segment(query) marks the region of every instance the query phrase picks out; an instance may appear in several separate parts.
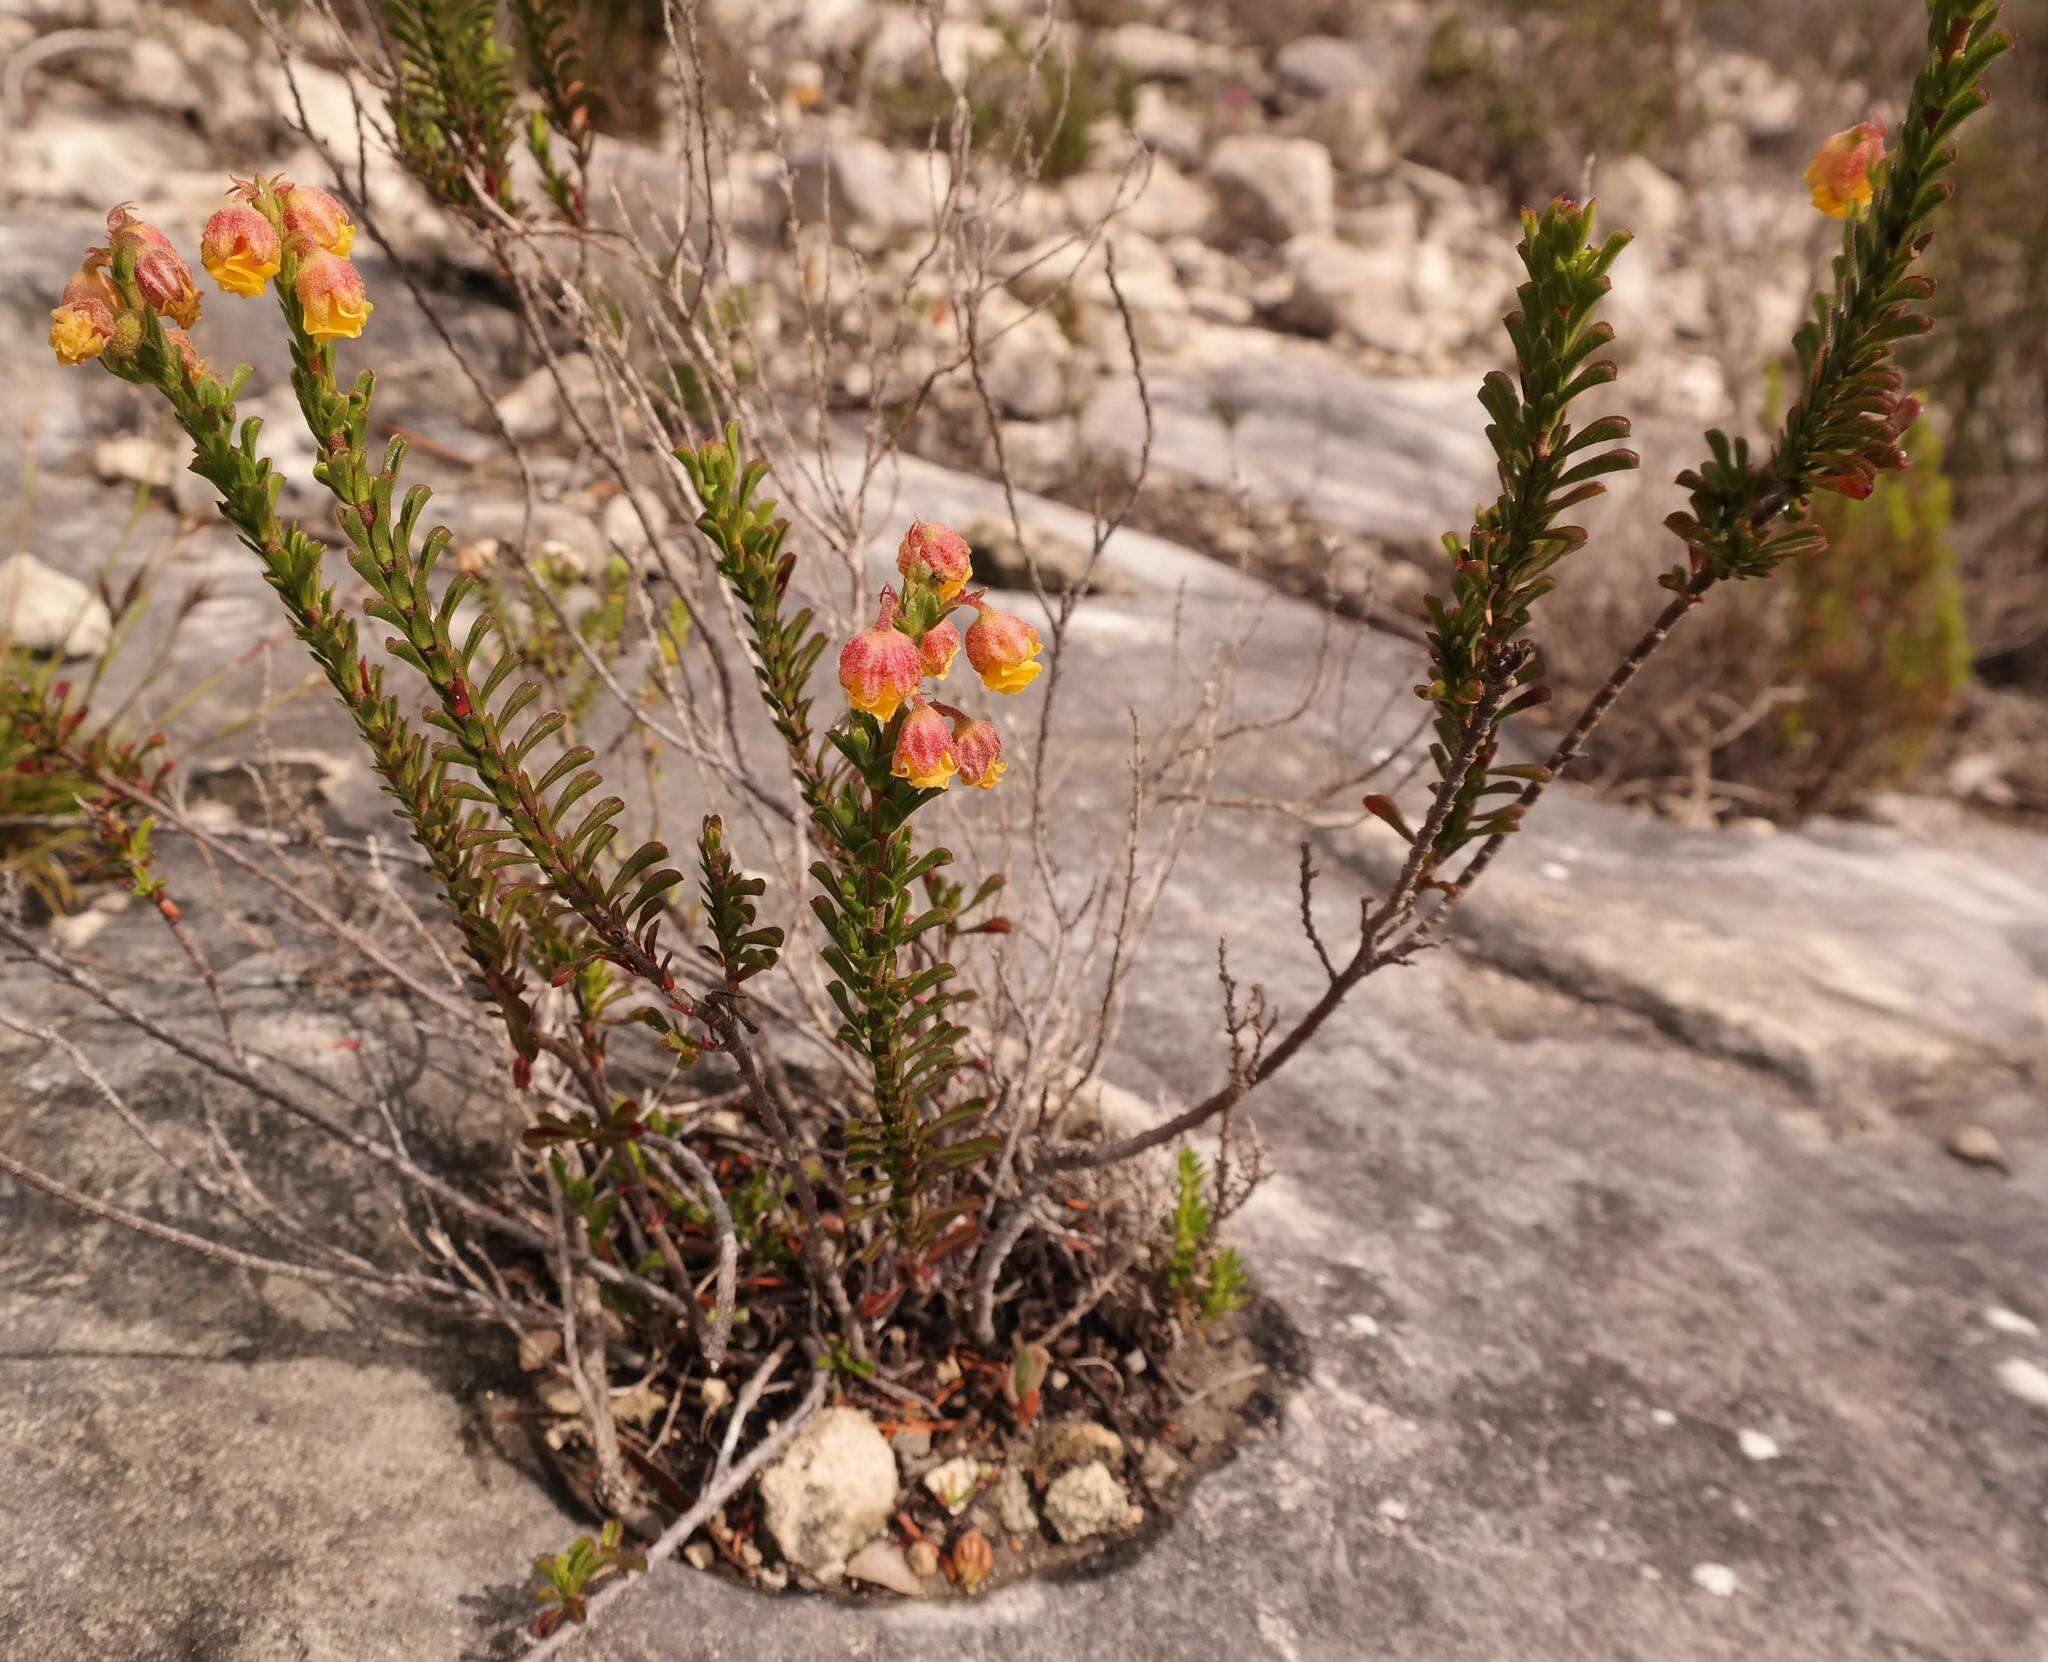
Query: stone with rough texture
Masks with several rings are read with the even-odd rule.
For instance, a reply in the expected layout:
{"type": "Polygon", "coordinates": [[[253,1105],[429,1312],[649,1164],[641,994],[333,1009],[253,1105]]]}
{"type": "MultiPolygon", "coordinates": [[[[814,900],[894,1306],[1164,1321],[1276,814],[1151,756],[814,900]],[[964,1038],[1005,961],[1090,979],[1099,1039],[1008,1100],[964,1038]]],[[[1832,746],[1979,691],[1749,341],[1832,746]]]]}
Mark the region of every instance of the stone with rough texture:
{"type": "Polygon", "coordinates": [[[1053,1473],[1095,1460],[1114,1470],[1122,1467],[1126,1452],[1123,1439],[1110,1428],[1091,1421],[1070,1421],[1048,1426],[1037,1438],[1034,1449],[1034,1461],[1053,1473]]]}
{"type": "Polygon", "coordinates": [[[1075,1466],[1055,1479],[1045,1492],[1044,1518],[1063,1541],[1072,1543],[1126,1528],[1130,1506],[1127,1492],[1105,1464],[1098,1460],[1075,1466]]]}
{"type": "Polygon", "coordinates": [[[0,642],[24,651],[67,658],[92,658],[105,650],[111,635],[111,616],[105,603],[81,582],[24,552],[0,563],[0,642]]]}
{"type": "Polygon", "coordinates": [[[1224,139],[1210,156],[1209,171],[1228,221],[1239,233],[1277,244],[1304,233],[1329,232],[1335,220],[1335,179],[1330,153],[1314,140],[1266,134],[1240,134],[1224,139]]]}
{"type": "Polygon", "coordinates": [[[885,1438],[867,1414],[847,1406],[823,1409],[763,1474],[758,1484],[765,1527],[788,1562],[824,1581],[837,1581],[846,1572],[849,1558],[882,1528],[894,1508],[898,1487],[897,1465],[885,1438]]]}

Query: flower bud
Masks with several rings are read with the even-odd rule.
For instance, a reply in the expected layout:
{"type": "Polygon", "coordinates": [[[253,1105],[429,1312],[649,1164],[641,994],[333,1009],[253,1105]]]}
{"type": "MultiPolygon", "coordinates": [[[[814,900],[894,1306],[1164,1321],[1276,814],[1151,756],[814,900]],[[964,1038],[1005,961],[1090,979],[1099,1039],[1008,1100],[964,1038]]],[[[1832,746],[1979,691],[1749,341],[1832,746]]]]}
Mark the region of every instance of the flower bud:
{"type": "Polygon", "coordinates": [[[113,311],[100,301],[88,297],[66,303],[53,310],[49,342],[61,365],[74,366],[98,356],[114,334],[115,322],[113,311]]]}
{"type": "Polygon", "coordinates": [[[164,330],[164,338],[169,349],[178,359],[188,380],[197,381],[205,372],[204,362],[190,338],[182,329],[172,327],[164,330]]]}
{"type": "Polygon", "coordinates": [[[921,789],[945,789],[958,768],[952,733],[944,717],[920,697],[901,727],[892,763],[891,773],[921,789]]]}
{"type": "Polygon", "coordinates": [[[285,232],[335,257],[345,257],[351,250],[357,229],[342,204],[331,194],[317,187],[282,185],[279,195],[285,232]]]}
{"type": "Polygon", "coordinates": [[[1043,647],[1036,629],[1023,618],[995,609],[976,599],[977,619],[966,632],[965,645],[969,661],[989,691],[1005,694],[1019,693],[1036,678],[1042,667],[1036,660],[1043,647]]]}
{"type": "Polygon", "coordinates": [[[238,203],[218,211],[208,219],[201,235],[202,264],[224,291],[247,298],[261,295],[281,264],[281,240],[269,219],[253,207],[238,203]]]}
{"type": "Polygon", "coordinates": [[[842,650],[839,662],[839,679],[852,706],[886,722],[918,691],[922,677],[918,648],[911,638],[893,625],[894,598],[885,594],[880,617],[875,625],[853,636],[842,650]]]}
{"type": "Polygon", "coordinates": [[[134,219],[125,205],[110,211],[107,221],[114,251],[135,250],[134,281],[145,302],[155,311],[185,329],[195,325],[200,313],[200,299],[189,267],[168,240],[154,228],[134,219]]]}
{"type": "Polygon", "coordinates": [[[1885,126],[1875,118],[1858,126],[1836,134],[1824,142],[1803,174],[1815,207],[1830,218],[1845,219],[1853,210],[1870,205],[1872,197],[1871,171],[1884,155],[1885,126]]]}
{"type": "Polygon", "coordinates": [[[296,281],[296,292],[307,333],[319,341],[358,338],[374,306],[366,297],[361,275],[351,261],[317,249],[301,262],[296,281]]]}
{"type": "Polygon", "coordinates": [[[943,525],[916,521],[904,536],[898,550],[897,568],[906,577],[921,571],[938,585],[941,598],[950,600],[963,589],[971,577],[971,552],[966,539],[943,525]]]}
{"type": "Polygon", "coordinates": [[[924,674],[934,679],[942,679],[948,672],[961,647],[960,635],[949,619],[942,619],[925,633],[918,643],[920,663],[924,674]]]}
{"type": "Polygon", "coordinates": [[[106,255],[104,251],[96,250],[88,255],[83,265],[67,282],[60,298],[60,306],[71,307],[90,302],[99,305],[110,313],[117,313],[125,309],[125,303],[118,289],[105,269],[106,255]]]}
{"type": "Polygon", "coordinates": [[[961,776],[971,785],[983,789],[992,789],[1004,774],[1006,766],[1002,759],[1002,737],[994,725],[984,720],[964,719],[955,724],[952,735],[954,751],[961,776]]]}

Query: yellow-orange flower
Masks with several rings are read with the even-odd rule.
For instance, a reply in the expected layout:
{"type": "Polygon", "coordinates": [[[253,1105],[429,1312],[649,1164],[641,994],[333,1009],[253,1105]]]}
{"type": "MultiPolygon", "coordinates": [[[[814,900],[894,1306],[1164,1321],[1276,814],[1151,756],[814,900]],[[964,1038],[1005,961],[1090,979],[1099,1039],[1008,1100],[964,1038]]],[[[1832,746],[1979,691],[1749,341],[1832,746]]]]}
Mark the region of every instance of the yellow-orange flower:
{"type": "Polygon", "coordinates": [[[1876,118],[1834,135],[1822,144],[1802,176],[1817,209],[1832,218],[1841,219],[1871,203],[1873,192],[1871,172],[1884,155],[1885,126],[1876,118]]]}
{"type": "Polygon", "coordinates": [[[203,229],[201,243],[202,264],[224,291],[246,297],[260,296],[281,265],[281,241],[269,218],[252,207],[237,203],[212,214],[203,229]]]}
{"type": "Polygon", "coordinates": [[[49,342],[59,361],[66,366],[74,366],[96,357],[104,350],[114,331],[114,314],[103,304],[93,299],[82,299],[54,309],[51,314],[53,320],[49,342]]]}
{"type": "Polygon", "coordinates": [[[949,619],[942,619],[922,636],[918,643],[920,663],[924,674],[934,679],[944,679],[961,647],[961,639],[958,631],[949,619]]]}
{"type": "Polygon", "coordinates": [[[374,306],[366,297],[360,273],[349,260],[317,250],[302,260],[296,280],[296,292],[307,333],[319,341],[358,338],[374,306]]]}
{"type": "Polygon", "coordinates": [[[898,571],[906,577],[920,571],[936,582],[942,599],[950,600],[960,592],[971,578],[971,549],[964,538],[944,525],[916,521],[900,542],[897,560],[898,571]]]}
{"type": "Polygon", "coordinates": [[[284,185],[279,196],[286,235],[300,238],[331,255],[344,258],[351,250],[357,229],[343,206],[333,195],[317,187],[284,185]]]}
{"type": "Polygon", "coordinates": [[[918,648],[909,636],[894,626],[894,598],[886,593],[877,624],[853,636],[840,652],[839,679],[851,705],[886,723],[905,702],[916,694],[923,678],[918,648]]]}
{"type": "Polygon", "coordinates": [[[1000,732],[986,720],[962,720],[954,725],[952,739],[960,774],[970,785],[983,789],[992,789],[1004,774],[1007,766],[1002,759],[1002,742],[1000,732]]]}
{"type": "Polygon", "coordinates": [[[1035,628],[1021,617],[986,606],[984,601],[976,600],[977,617],[966,633],[965,646],[969,661],[988,689],[999,694],[1017,694],[1037,678],[1043,665],[1036,661],[1043,645],[1035,628]]]}
{"type": "Polygon", "coordinates": [[[944,717],[920,697],[903,723],[894,752],[891,772],[920,789],[945,789],[959,767],[951,731],[944,717]]]}

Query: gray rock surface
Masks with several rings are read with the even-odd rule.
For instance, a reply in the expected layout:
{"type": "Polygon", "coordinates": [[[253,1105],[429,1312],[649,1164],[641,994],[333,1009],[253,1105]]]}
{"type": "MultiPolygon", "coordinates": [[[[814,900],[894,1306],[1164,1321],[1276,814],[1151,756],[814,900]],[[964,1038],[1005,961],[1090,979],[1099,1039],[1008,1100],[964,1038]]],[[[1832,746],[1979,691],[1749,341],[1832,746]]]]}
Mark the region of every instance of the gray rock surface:
{"type": "MultiPolygon", "coordinates": [[[[2029,1662],[2048,1645],[2048,1354],[2040,1266],[2048,1261],[2048,850],[2009,826],[1829,823],[1764,839],[1682,831],[1558,791],[1471,899],[1447,949],[1373,985],[1264,1093],[1253,1115],[1280,1175],[1231,1226],[1269,1306],[1270,1415],[1240,1453],[1083,1578],[1013,1585],[972,1604],[766,1599],[678,1565],[659,1570],[570,1656],[612,1662],[750,1662],[940,1654],[966,1662],[1514,1659],[2029,1662]],[[1941,1145],[1964,1123],[1997,1135],[2011,1175],[1962,1166],[1941,1145]],[[1737,1430],[1797,1427],[1779,1460],[1746,1459],[1737,1430]]],[[[592,1522],[493,1450],[491,1386],[519,1389],[507,1354],[472,1335],[354,1311],[76,1218],[13,1185],[0,1185],[0,1512],[15,1523],[0,1569],[0,1657],[7,1662],[402,1662],[515,1655],[534,1554],[560,1551],[592,1522]]],[[[1240,469],[1259,492],[1376,536],[1426,536],[1467,514],[1489,479],[1469,380],[1395,381],[1281,349],[1172,366],[1156,382],[1159,462],[1194,477],[1240,469]]],[[[1302,613],[1168,541],[1122,532],[1107,561],[1135,592],[1090,604],[1068,640],[1073,687],[1115,690],[1060,705],[1075,842],[1119,824],[1130,709],[1157,730],[1175,622],[1195,658],[1256,613],[1241,702],[1251,718],[1287,707],[1314,628],[1302,613]]],[[[1211,1001],[1217,937],[1286,1010],[1315,998],[1320,975],[1297,930],[1294,838],[1235,815],[1206,823],[1162,905],[1111,1071],[1132,1105],[1178,1101],[1214,1086],[1222,1052],[1211,1001]]],[[[49,152],[62,208],[11,205],[0,225],[0,344],[38,423],[40,557],[76,578],[97,569],[126,505],[84,475],[93,440],[135,426],[141,405],[107,380],[61,379],[35,344],[113,166],[183,159],[151,128],[73,111],[49,152]]],[[[0,1142],[174,1222],[190,1201],[150,1162],[90,1133],[89,1094],[57,1056],[0,1033],[0,1142]]],[[[313,1073],[361,1065],[351,1042],[407,1033],[391,1000],[263,986],[263,953],[228,936],[207,945],[251,990],[250,1039],[313,1073]]],[[[168,681],[189,688],[277,627],[274,601],[218,526],[173,543],[174,518],[153,505],[141,527],[214,590],[194,612],[168,681]]],[[[1228,792],[1298,787],[1365,744],[1356,714],[1414,677],[1405,647],[1352,639],[1359,696],[1224,759],[1228,792]]],[[[113,1032],[39,976],[0,960],[0,1009],[62,1024],[162,1126],[188,1131],[204,1084],[113,1032]]],[[[454,445],[468,435],[432,338],[389,274],[374,272],[390,402],[420,434],[454,445]]],[[[989,483],[906,463],[874,501],[880,553],[912,509],[956,521],[1003,509],[989,483]]],[[[1395,864],[1387,838],[1316,832],[1330,927],[1395,864]]],[[[179,992],[183,968],[137,906],[85,944],[110,972],[179,992]]],[[[348,755],[334,712],[309,698],[277,711],[279,743],[348,755]]],[[[391,824],[360,767],[333,782],[331,811],[356,832],[391,824]]],[[[499,488],[428,452],[419,467],[464,514],[499,488]]],[[[199,725],[247,713],[247,678],[201,693],[199,725]]],[[[1140,424],[1104,403],[1091,441],[1117,454],[1140,424]]],[[[1084,539],[1084,514],[1024,498],[1026,519],[1084,539]]],[[[333,1184],[332,1216],[373,1229],[364,1197],[333,1184]]],[[[503,319],[478,306],[454,322],[502,343],[503,319]]],[[[252,341],[260,384],[281,385],[275,342],[252,341]]],[[[25,462],[0,455],[0,480],[18,494],[25,462]]]]}

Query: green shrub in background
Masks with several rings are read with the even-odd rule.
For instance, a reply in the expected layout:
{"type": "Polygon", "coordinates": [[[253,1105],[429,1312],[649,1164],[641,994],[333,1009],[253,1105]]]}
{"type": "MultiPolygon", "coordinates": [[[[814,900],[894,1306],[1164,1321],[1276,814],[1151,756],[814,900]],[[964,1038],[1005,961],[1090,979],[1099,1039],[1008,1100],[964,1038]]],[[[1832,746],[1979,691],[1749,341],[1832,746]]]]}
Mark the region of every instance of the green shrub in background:
{"type": "Polygon", "coordinates": [[[1881,477],[1867,502],[1825,495],[1816,500],[1816,517],[1829,537],[1826,549],[1790,565],[1792,620],[1787,659],[1802,696],[1780,721],[1777,739],[1796,777],[1791,792],[1799,813],[1824,811],[1907,778],[1950,718],[1970,675],[1971,659],[1956,553],[1951,537],[1953,487],[1943,467],[1943,443],[1931,424],[1922,422],[1905,439],[1913,467],[1881,477]]]}

